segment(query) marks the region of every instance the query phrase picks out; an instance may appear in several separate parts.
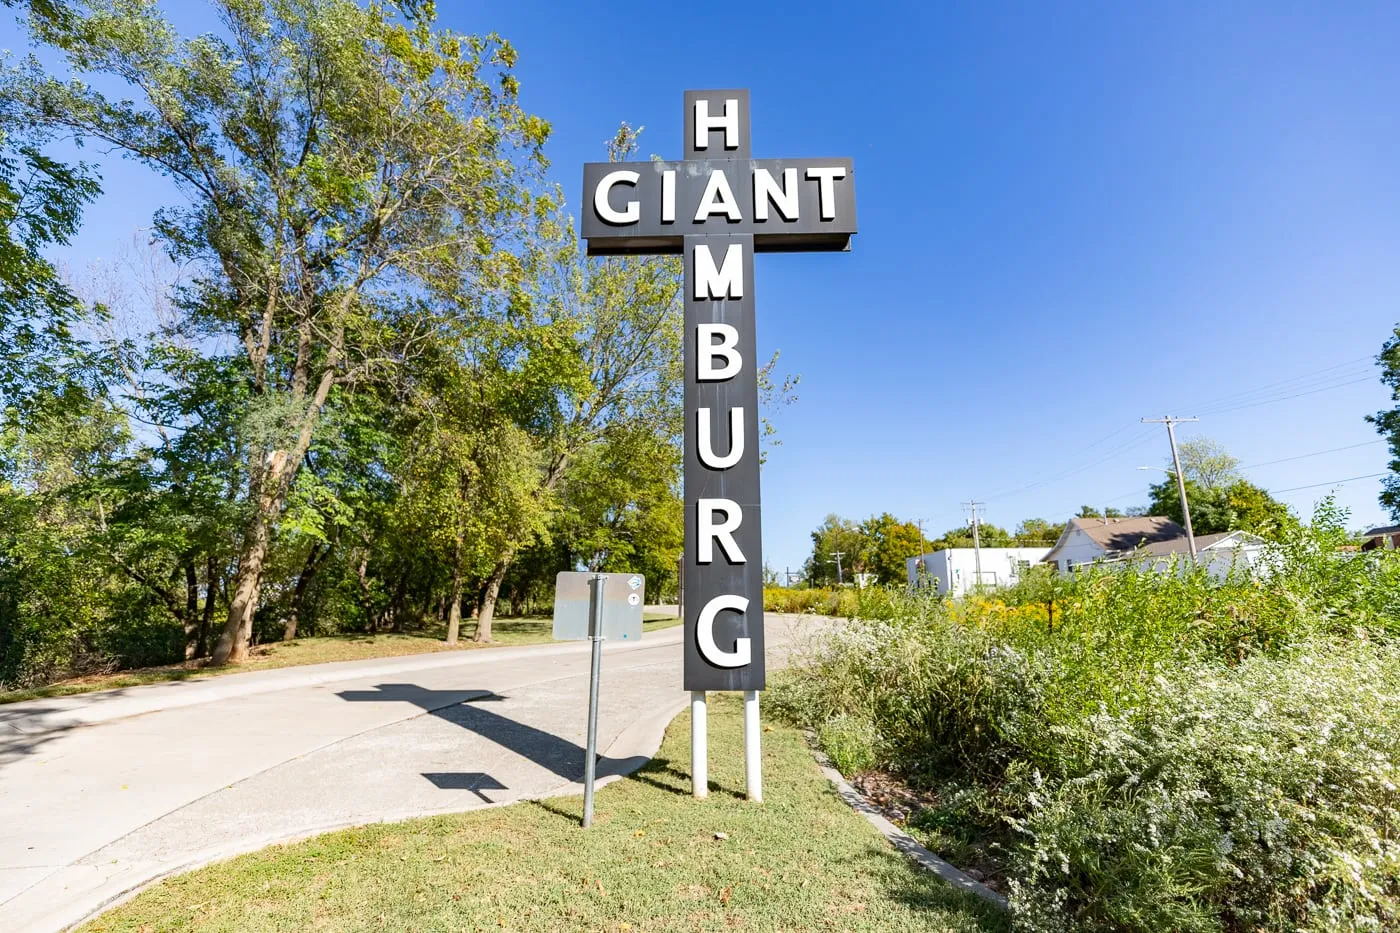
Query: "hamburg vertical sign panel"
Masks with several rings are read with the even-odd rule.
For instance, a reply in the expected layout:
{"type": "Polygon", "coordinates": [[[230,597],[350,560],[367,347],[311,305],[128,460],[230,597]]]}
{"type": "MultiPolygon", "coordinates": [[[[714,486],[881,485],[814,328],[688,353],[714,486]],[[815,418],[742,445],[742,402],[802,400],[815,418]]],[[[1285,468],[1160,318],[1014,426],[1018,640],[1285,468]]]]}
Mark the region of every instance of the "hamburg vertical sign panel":
{"type": "Polygon", "coordinates": [[[853,164],[846,158],[754,159],[751,150],[748,90],[685,91],[684,160],[585,164],[582,232],[590,255],[682,254],[684,267],[685,547],[684,689],[696,692],[709,690],[756,691],[765,687],[759,476],[759,426],[753,280],[754,252],[848,250],[856,227],[853,164]]]}

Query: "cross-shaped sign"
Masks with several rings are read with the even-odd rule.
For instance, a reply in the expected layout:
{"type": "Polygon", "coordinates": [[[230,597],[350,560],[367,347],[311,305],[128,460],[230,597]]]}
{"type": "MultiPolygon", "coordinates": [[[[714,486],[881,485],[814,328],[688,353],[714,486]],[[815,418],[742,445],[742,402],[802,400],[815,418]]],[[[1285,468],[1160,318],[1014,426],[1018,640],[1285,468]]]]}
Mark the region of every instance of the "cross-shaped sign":
{"type": "Polygon", "coordinates": [[[850,159],[752,159],[748,90],[686,91],[684,162],[586,163],[582,231],[589,255],[682,253],[684,261],[685,555],[683,566],[685,594],[685,690],[757,690],[765,687],[759,479],[759,423],[753,292],[754,251],[847,250],[856,228],[853,167],[850,159]]]}

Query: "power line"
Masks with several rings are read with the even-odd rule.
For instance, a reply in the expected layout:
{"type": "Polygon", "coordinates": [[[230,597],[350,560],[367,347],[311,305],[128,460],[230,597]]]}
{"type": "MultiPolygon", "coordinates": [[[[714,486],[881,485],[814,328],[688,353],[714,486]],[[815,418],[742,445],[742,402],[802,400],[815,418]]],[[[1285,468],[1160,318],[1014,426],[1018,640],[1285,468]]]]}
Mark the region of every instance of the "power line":
{"type": "MultiPolygon", "coordinates": [[[[1215,397],[1195,406],[1199,414],[1222,414],[1247,408],[1284,401],[1371,381],[1373,375],[1360,375],[1374,364],[1374,356],[1364,356],[1247,389],[1215,397]],[[1357,369],[1359,364],[1367,364],[1363,369],[1357,369]]],[[[1112,458],[1142,446],[1150,441],[1151,433],[1131,438],[1096,455],[1094,459],[1027,484],[998,492],[989,496],[989,501],[1000,501],[1078,475],[1099,466],[1112,458]]],[[[1123,433],[1141,425],[1129,424],[1118,428],[1091,444],[1078,446],[1077,451],[1082,454],[1109,443],[1123,433]]],[[[1281,460],[1252,466],[1270,465],[1281,460]]]]}
{"type": "MultiPolygon", "coordinates": [[[[1251,396],[1294,391],[1320,381],[1328,381],[1343,377],[1337,371],[1356,367],[1360,364],[1367,363],[1367,371],[1374,362],[1374,356],[1366,356],[1346,361],[1316,370],[1306,372],[1284,379],[1214,397],[1199,400],[1188,407],[1200,411],[1206,408],[1243,401],[1251,396]]],[[[1354,374],[1347,374],[1345,378],[1360,374],[1360,370],[1354,374]]]]}
{"type": "Polygon", "coordinates": [[[1270,491],[1277,494],[1325,486],[1336,486],[1355,481],[1380,477],[1387,475],[1387,472],[1375,473],[1331,481],[1287,488],[1270,491]]]}
{"type": "Polygon", "coordinates": [[[1354,449],[1386,443],[1384,439],[1375,440],[1324,450],[1268,461],[1246,465],[1238,468],[1243,470],[1299,460],[1330,453],[1354,449]]]}
{"type": "Polygon", "coordinates": [[[1291,394],[1246,403],[1229,407],[1206,408],[1201,410],[1207,414],[1221,414],[1298,398],[1359,384],[1372,382],[1374,377],[1366,376],[1291,394]]]}
{"type": "Polygon", "coordinates": [[[1084,472],[1100,465],[1113,457],[1141,446],[1151,440],[1151,433],[1144,434],[1112,448],[1102,453],[1092,461],[1076,466],[1023,486],[989,496],[989,500],[1001,500],[1084,472]]]}

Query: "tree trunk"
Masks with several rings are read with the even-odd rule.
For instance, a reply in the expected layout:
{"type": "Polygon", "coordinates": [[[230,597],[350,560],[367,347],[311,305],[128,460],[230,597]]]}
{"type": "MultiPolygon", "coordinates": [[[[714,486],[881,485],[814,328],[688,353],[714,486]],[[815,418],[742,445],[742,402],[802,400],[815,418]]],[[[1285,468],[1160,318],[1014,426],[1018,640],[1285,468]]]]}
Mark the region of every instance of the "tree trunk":
{"type": "Polygon", "coordinates": [[[186,593],[186,606],[182,621],[185,641],[184,648],[184,656],[187,661],[196,656],[198,649],[199,599],[198,578],[194,562],[192,558],[185,563],[186,593]]]}
{"type": "Polygon", "coordinates": [[[207,558],[205,600],[200,622],[196,653],[195,657],[206,657],[209,652],[209,639],[213,624],[213,616],[220,587],[220,581],[217,572],[217,563],[215,557],[207,558]]]}
{"type": "Polygon", "coordinates": [[[391,619],[390,630],[396,633],[403,632],[403,619],[407,612],[406,600],[408,580],[408,571],[404,571],[401,575],[395,589],[394,596],[390,607],[391,619]]]}
{"type": "Polygon", "coordinates": [[[283,641],[289,641],[296,638],[302,606],[306,592],[319,566],[320,558],[330,550],[328,545],[325,551],[321,551],[319,543],[313,542],[302,570],[299,575],[295,586],[287,619],[284,622],[283,641]]]}
{"type": "Polygon", "coordinates": [[[446,643],[450,645],[458,643],[461,617],[462,589],[462,576],[460,563],[462,544],[459,538],[454,544],[453,569],[451,592],[449,600],[449,612],[447,626],[446,643]]]}
{"type": "Polygon", "coordinates": [[[512,561],[512,557],[507,556],[498,562],[488,582],[481,604],[475,636],[475,642],[488,644],[491,640],[491,627],[496,603],[502,583],[512,561]]]}
{"type": "Polygon", "coordinates": [[[374,614],[371,588],[367,577],[368,549],[362,555],[357,567],[357,576],[360,588],[363,609],[365,613],[367,628],[371,634],[375,631],[376,622],[374,614]]]}
{"type": "Polygon", "coordinates": [[[227,620],[213,654],[212,661],[215,666],[246,661],[251,635],[253,618],[258,606],[263,565],[266,558],[269,544],[269,517],[260,506],[249,523],[240,559],[227,620]]]}

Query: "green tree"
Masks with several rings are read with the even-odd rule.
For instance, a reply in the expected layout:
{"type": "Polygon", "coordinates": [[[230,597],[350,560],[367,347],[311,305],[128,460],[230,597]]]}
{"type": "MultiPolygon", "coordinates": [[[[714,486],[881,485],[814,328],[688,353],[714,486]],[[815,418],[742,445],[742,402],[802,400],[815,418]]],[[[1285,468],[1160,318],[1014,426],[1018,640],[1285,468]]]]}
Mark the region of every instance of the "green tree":
{"type": "MultiPolygon", "coordinates": [[[[1209,492],[1225,488],[1241,479],[1238,469],[1238,459],[1228,453],[1220,444],[1206,437],[1197,437],[1182,441],[1178,446],[1178,454],[1185,477],[1209,492]]],[[[1169,461],[1168,466],[1174,470],[1175,461],[1169,461]]]]}
{"type": "MultiPolygon", "coordinates": [[[[1389,510],[1393,519],[1400,522],[1400,405],[1393,408],[1370,415],[1366,418],[1387,441],[1389,446],[1390,460],[1388,464],[1389,474],[1382,479],[1383,488],[1379,498],[1380,503],[1389,510]]],[[[1390,389],[1392,400],[1400,403],[1400,325],[1396,325],[1377,358],[1377,364],[1381,370],[1381,381],[1390,389]]]]}
{"type": "MultiPolygon", "coordinates": [[[[1194,479],[1188,479],[1185,483],[1190,504],[1193,530],[1198,536],[1240,530],[1275,540],[1299,526],[1287,505],[1272,498],[1267,491],[1243,479],[1237,479],[1225,486],[1208,489],[1194,479]]],[[[1181,524],[1185,523],[1177,484],[1174,478],[1169,477],[1150,488],[1151,514],[1165,516],[1181,524]]]]}
{"type": "Polygon", "coordinates": [[[863,551],[860,556],[864,572],[875,574],[878,582],[882,584],[897,584],[907,582],[907,558],[921,556],[922,538],[918,525],[911,522],[901,522],[888,512],[877,516],[873,516],[861,524],[860,531],[863,541],[863,551]]]}
{"type": "MultiPolygon", "coordinates": [[[[953,527],[931,542],[931,550],[935,551],[947,548],[972,548],[975,542],[972,526],[968,525],[953,527]]],[[[1014,545],[1013,536],[1005,529],[987,522],[980,522],[976,539],[982,547],[1009,547],[1014,545]]]]}
{"type": "Polygon", "coordinates": [[[66,245],[79,226],[82,207],[93,199],[99,190],[93,169],[84,163],[67,166],[43,154],[42,147],[48,135],[23,120],[0,94],[0,412],[22,403],[24,397],[73,374],[70,368],[81,354],[71,331],[80,316],[80,304],[42,252],[49,247],[66,245]]]}
{"type": "Polygon", "coordinates": [[[1066,527],[1066,523],[1052,523],[1044,519],[1033,518],[1022,521],[1016,528],[1013,539],[1015,546],[1020,547],[1049,546],[1056,542],[1066,527]]]}
{"type": "Polygon", "coordinates": [[[500,248],[517,234],[548,126],[519,109],[512,47],[495,37],[465,37],[432,29],[429,9],[412,22],[399,19],[392,4],[363,7],[348,0],[223,0],[215,5],[226,34],[182,39],[149,0],[97,0],[66,6],[61,17],[30,17],[35,37],[61,51],[75,75],[125,81],[138,99],[112,100],[85,83],[54,81],[31,68],[7,73],[4,95],[22,103],[21,116],[37,125],[66,129],[125,151],[176,181],[190,206],[161,211],[156,227],[172,254],[205,270],[184,304],[190,326],[238,340],[250,388],[249,409],[241,429],[248,439],[241,489],[245,515],[233,594],[214,660],[241,660],[246,654],[271,535],[324,414],[339,402],[339,389],[379,377],[393,368],[425,328],[413,296],[424,291],[455,291],[515,270],[500,248]]]}
{"type": "Polygon", "coordinates": [[[850,581],[855,573],[864,571],[861,557],[866,549],[866,540],[860,528],[853,522],[831,513],[811,534],[813,550],[804,567],[804,575],[811,586],[831,586],[850,581]],[[837,565],[838,558],[841,562],[839,573],[837,565]]]}

